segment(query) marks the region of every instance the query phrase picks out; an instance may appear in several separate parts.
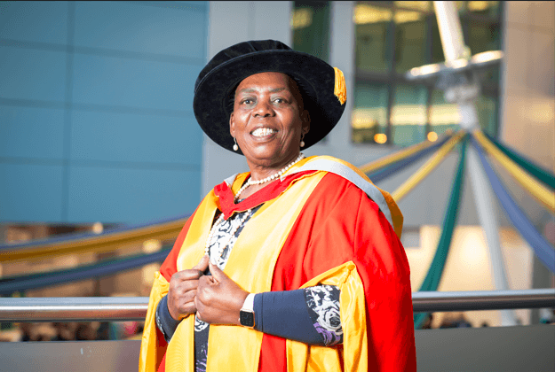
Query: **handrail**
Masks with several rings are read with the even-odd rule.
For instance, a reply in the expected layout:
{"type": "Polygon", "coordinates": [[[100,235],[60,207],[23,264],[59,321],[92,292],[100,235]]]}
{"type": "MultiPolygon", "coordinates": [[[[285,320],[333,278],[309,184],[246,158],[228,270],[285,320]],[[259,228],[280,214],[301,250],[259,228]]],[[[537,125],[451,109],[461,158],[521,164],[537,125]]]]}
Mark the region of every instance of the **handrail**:
{"type": "MultiPolygon", "coordinates": [[[[63,298],[0,298],[0,321],[31,322],[72,321],[113,321],[144,320],[148,306],[148,297],[65,297],[63,298]]],[[[457,292],[416,292],[412,294],[414,312],[455,311],[490,310],[530,308],[555,308],[555,289],[533,289],[531,290],[491,291],[457,292]]]]}
{"type": "Polygon", "coordinates": [[[442,292],[416,292],[412,294],[414,312],[455,311],[491,310],[514,309],[547,308],[555,307],[555,289],[533,289],[529,290],[486,291],[442,292]]]}

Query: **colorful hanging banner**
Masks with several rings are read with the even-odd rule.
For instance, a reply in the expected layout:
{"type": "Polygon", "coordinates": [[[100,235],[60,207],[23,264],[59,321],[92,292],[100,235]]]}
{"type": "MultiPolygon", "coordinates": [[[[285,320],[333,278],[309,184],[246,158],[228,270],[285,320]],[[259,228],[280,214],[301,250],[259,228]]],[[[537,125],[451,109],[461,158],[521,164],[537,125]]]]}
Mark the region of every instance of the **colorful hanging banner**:
{"type": "Polygon", "coordinates": [[[500,150],[512,160],[523,168],[530,174],[543,183],[555,190],[555,176],[548,171],[544,169],[530,160],[526,158],[515,150],[508,147],[502,144],[494,138],[487,133],[483,132],[484,135],[500,150]]]}
{"type": "Polygon", "coordinates": [[[531,247],[540,260],[551,272],[555,273],[555,250],[543,236],[538,232],[522,210],[518,206],[503,185],[488,162],[481,148],[473,139],[472,143],[478,154],[494,191],[507,215],[515,227],[531,247]]]}
{"type": "Polygon", "coordinates": [[[4,278],[0,280],[0,295],[8,295],[17,292],[21,292],[26,290],[35,289],[93,278],[105,276],[114,274],[141,267],[145,265],[157,262],[163,262],[171,249],[171,247],[166,247],[158,252],[147,254],[140,254],[114,260],[110,260],[99,262],[92,264],[79,266],[74,268],[50,272],[4,278]]]}
{"type": "Polygon", "coordinates": [[[370,179],[375,183],[379,182],[385,179],[410,165],[419,160],[425,156],[436,150],[448,141],[450,137],[444,137],[442,140],[437,142],[432,146],[425,148],[414,154],[402,160],[396,162],[386,167],[367,174],[370,179]]]}
{"type": "Polygon", "coordinates": [[[467,133],[463,131],[461,131],[456,134],[436,152],[436,154],[431,158],[416,172],[396,190],[392,194],[393,199],[398,203],[403,198],[444,160],[449,153],[454,147],[467,133]]]}
{"type": "MultiPolygon", "coordinates": [[[[404,159],[425,149],[429,147],[434,146],[435,142],[424,141],[424,142],[411,146],[399,151],[366,164],[358,167],[363,173],[368,173],[373,172],[379,169],[404,159]]],[[[453,135],[449,134],[445,134],[445,138],[449,138],[453,135]]]]}
{"type": "Polygon", "coordinates": [[[9,244],[0,246],[0,263],[22,260],[30,261],[43,259],[47,257],[53,257],[71,254],[77,254],[94,251],[96,253],[100,253],[113,251],[127,245],[141,243],[149,239],[168,240],[176,238],[186,222],[187,218],[179,218],[145,225],[144,224],[109,230],[100,234],[86,234],[74,235],[20,244],[9,244]]]}
{"type": "MultiPolygon", "coordinates": [[[[426,275],[420,287],[419,291],[436,291],[440,282],[448,255],[454,230],[457,220],[464,179],[464,175],[467,140],[466,136],[460,150],[460,158],[455,178],[452,185],[449,202],[445,214],[442,232],[434,257],[426,275]]],[[[415,328],[421,328],[429,313],[416,313],[414,316],[415,328]]]]}
{"type": "Polygon", "coordinates": [[[548,209],[551,213],[555,214],[555,196],[553,192],[548,189],[529,175],[510,159],[493,145],[483,134],[480,130],[477,130],[472,133],[474,137],[487,152],[491,155],[512,175],[515,180],[537,200],[548,209]]]}

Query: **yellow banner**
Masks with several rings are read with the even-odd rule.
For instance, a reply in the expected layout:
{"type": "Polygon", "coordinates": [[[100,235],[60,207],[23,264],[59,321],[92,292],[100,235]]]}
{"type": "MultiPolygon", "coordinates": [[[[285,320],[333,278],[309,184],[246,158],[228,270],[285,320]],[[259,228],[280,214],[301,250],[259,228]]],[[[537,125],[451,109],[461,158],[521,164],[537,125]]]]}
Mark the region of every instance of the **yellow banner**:
{"type": "Polygon", "coordinates": [[[398,203],[403,198],[433,170],[444,160],[447,155],[454,147],[467,133],[463,131],[461,131],[456,134],[437,151],[432,158],[431,158],[423,165],[419,169],[416,173],[415,173],[396,190],[392,194],[393,199],[398,203]]]}
{"type": "Polygon", "coordinates": [[[384,167],[393,163],[399,161],[408,157],[412,155],[433,145],[434,145],[434,142],[424,141],[424,142],[411,146],[405,149],[399,151],[392,154],[378,159],[374,161],[358,167],[363,173],[368,173],[384,167]]]}
{"type": "Polygon", "coordinates": [[[101,253],[115,250],[127,245],[141,243],[150,239],[164,240],[175,239],[178,235],[188,218],[184,218],[160,224],[156,224],[119,232],[102,234],[95,236],[72,240],[53,242],[45,241],[44,244],[36,245],[26,248],[15,248],[11,250],[6,250],[0,251],[0,263],[5,262],[24,260],[38,260],[47,257],[53,257],[71,254],[78,254],[93,251],[96,253],[101,253]]]}
{"type": "Polygon", "coordinates": [[[476,139],[487,152],[491,155],[512,175],[514,179],[536,199],[548,209],[551,213],[555,213],[555,194],[533,178],[489,141],[486,137],[480,130],[477,130],[472,133],[476,139]]]}

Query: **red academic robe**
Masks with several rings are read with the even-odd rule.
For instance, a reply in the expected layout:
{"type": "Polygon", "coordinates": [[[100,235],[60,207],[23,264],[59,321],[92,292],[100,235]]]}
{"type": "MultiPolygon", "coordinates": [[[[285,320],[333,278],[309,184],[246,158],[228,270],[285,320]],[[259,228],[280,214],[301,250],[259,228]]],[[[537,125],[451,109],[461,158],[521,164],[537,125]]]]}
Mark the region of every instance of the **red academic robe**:
{"type": "MultiPolygon", "coordinates": [[[[366,324],[368,343],[368,371],[416,371],[416,357],[409,266],[404,249],[393,228],[375,202],[368,197],[366,193],[344,178],[329,172],[322,179],[307,199],[282,248],[273,273],[272,291],[296,290],[308,280],[349,261],[354,263],[362,281],[366,300],[366,324]]],[[[232,204],[233,194],[225,182],[215,187],[215,193],[220,199],[220,209],[230,215],[234,210],[243,210],[279,196],[289,183],[304,175],[313,173],[309,171],[288,176],[283,182],[274,182],[237,205],[232,204]]],[[[287,372],[286,340],[275,336],[264,334],[258,370],[266,372],[287,372]]],[[[176,240],[174,247],[161,267],[160,274],[169,282],[176,269],[176,261],[194,215],[187,222],[176,240]]],[[[162,349],[166,346],[162,336],[158,334],[158,343],[162,349]]],[[[164,359],[158,371],[164,371],[164,359]]]]}

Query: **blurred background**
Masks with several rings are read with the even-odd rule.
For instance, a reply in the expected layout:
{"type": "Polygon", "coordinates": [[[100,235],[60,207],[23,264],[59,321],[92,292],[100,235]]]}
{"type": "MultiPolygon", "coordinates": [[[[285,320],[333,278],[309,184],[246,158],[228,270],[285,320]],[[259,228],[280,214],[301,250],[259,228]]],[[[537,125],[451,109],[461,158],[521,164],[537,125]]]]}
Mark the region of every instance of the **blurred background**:
{"type": "MultiPolygon", "coordinates": [[[[233,173],[247,170],[242,157],[217,147],[199,129],[192,110],[193,88],[199,72],[213,55],[232,44],[251,39],[275,39],[323,59],[344,71],[348,90],[347,108],[339,124],[326,139],[303,153],[337,156],[358,166],[423,141],[437,141],[446,131],[459,129],[460,115],[456,105],[448,102],[434,84],[408,81],[404,74],[413,67],[445,61],[433,6],[431,1],[403,1],[155,2],[52,2],[0,1],[0,246],[71,233],[101,233],[112,228],[179,218],[191,214],[207,191],[233,173]]],[[[552,173],[555,169],[555,2],[455,1],[466,43],[473,55],[484,51],[503,50],[504,61],[479,73],[481,90],[476,106],[482,130],[552,173]]],[[[403,240],[411,266],[413,290],[417,290],[427,272],[437,244],[459,155],[453,153],[399,205],[405,216],[403,240]]],[[[491,262],[469,180],[465,178],[458,220],[439,291],[493,290],[491,262]]],[[[11,294],[17,296],[148,296],[157,263],[122,273],[11,294]]],[[[538,260],[499,207],[500,241],[511,289],[555,287],[554,277],[538,260]]],[[[172,244],[172,240],[148,239],[108,252],[79,254],[28,261],[0,262],[0,279],[76,267],[140,253],[152,253],[172,244]]],[[[500,169],[496,169],[518,203],[551,245],[555,244],[555,219],[500,169]]],[[[117,328],[96,324],[81,329],[82,337],[129,337],[140,332],[140,324],[117,324],[117,328]]],[[[460,314],[471,326],[500,325],[499,311],[476,311],[460,314]]],[[[423,164],[425,158],[377,185],[392,192],[423,164]]],[[[552,316],[543,311],[517,310],[521,324],[537,323],[552,316]]],[[[74,335],[80,324],[64,332],[62,325],[41,325],[45,340],[66,332],[74,335]]],[[[5,338],[16,339],[32,333],[3,323],[5,338]]],[[[435,328],[452,321],[446,314],[436,313],[430,325],[435,328]]]]}

